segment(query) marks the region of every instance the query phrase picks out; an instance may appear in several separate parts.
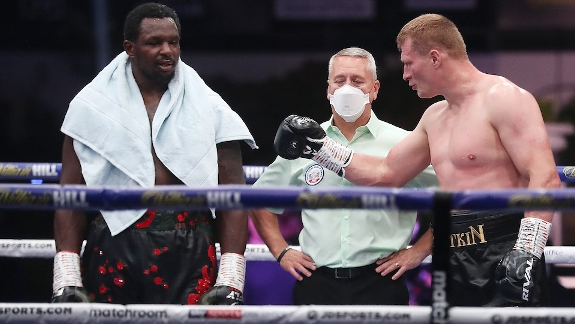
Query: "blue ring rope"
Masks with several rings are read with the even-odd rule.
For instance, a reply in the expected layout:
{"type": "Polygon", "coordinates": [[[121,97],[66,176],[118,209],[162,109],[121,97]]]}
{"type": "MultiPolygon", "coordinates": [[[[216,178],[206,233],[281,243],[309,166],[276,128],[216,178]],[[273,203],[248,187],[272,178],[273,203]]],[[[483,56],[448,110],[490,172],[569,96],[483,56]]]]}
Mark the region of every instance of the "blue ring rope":
{"type": "MultiPolygon", "coordinates": [[[[0,184],[0,209],[29,209],[52,210],[56,209],[101,210],[140,209],[148,208],[163,209],[187,209],[191,210],[212,208],[223,209],[234,209],[276,207],[296,209],[338,209],[342,208],[357,209],[431,210],[433,205],[433,197],[437,190],[427,189],[367,187],[344,188],[340,187],[327,187],[323,188],[294,186],[272,187],[256,187],[245,185],[222,185],[214,187],[159,186],[150,188],[88,187],[81,185],[64,185],[0,184]]],[[[453,191],[448,193],[453,196],[453,209],[481,210],[490,209],[529,210],[564,210],[575,211],[575,188],[545,190],[515,189],[453,191]]]]}
{"type": "MultiPolygon", "coordinates": [[[[27,181],[25,182],[35,181],[42,182],[57,183],[59,180],[61,172],[61,163],[33,163],[11,162],[0,162],[0,182],[18,181],[20,182],[27,181]]],[[[251,184],[255,182],[267,167],[268,166],[243,166],[246,183],[251,184]]],[[[557,171],[562,182],[575,182],[575,166],[557,166],[557,171]]]]}

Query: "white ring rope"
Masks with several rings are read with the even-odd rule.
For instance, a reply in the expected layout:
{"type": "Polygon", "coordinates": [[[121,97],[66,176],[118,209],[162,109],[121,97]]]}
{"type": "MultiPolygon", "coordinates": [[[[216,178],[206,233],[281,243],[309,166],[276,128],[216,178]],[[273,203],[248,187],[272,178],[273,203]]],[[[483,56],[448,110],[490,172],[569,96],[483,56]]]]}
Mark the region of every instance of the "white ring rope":
{"type": "MultiPolygon", "coordinates": [[[[27,258],[53,258],[56,252],[54,240],[10,239],[0,239],[0,257],[27,258]]],[[[564,263],[575,264],[575,246],[547,246],[544,251],[546,262],[550,264],[564,263]]],[[[245,256],[247,261],[276,261],[266,245],[262,244],[246,244],[245,256]]],[[[216,249],[219,259],[220,253],[220,249],[219,244],[216,244],[216,249]]],[[[431,256],[428,256],[423,263],[431,263],[431,256]]],[[[295,249],[301,250],[299,246],[291,246],[295,249]]]]}
{"type": "Polygon", "coordinates": [[[122,305],[90,303],[86,304],[0,304],[0,322],[21,323],[106,323],[114,324],[137,323],[254,323],[262,324],[267,323],[307,323],[330,322],[347,323],[352,322],[407,323],[429,323],[430,307],[390,306],[336,306],[338,308],[327,306],[207,306],[165,305],[122,305]]]}
{"type": "MultiPolygon", "coordinates": [[[[43,240],[35,239],[0,239],[0,257],[25,258],[53,258],[56,252],[54,240],[47,239],[43,240]]],[[[247,261],[276,261],[266,245],[262,244],[247,244],[246,246],[245,255],[247,261]]],[[[220,256],[220,247],[218,243],[216,243],[216,252],[219,259],[220,256]]],[[[86,241],[83,241],[82,250],[83,251],[86,241]]],[[[294,249],[301,249],[297,246],[293,246],[294,249]]]]}
{"type": "MultiPolygon", "coordinates": [[[[70,304],[20,303],[0,303],[0,323],[108,323],[113,324],[172,323],[255,323],[259,324],[274,323],[413,323],[421,324],[428,323],[431,310],[430,306],[271,306],[198,306],[176,305],[125,305],[94,303],[70,304]]],[[[575,311],[571,308],[517,308],[451,307],[450,312],[450,323],[455,324],[528,324],[575,323],[575,311]]]]}

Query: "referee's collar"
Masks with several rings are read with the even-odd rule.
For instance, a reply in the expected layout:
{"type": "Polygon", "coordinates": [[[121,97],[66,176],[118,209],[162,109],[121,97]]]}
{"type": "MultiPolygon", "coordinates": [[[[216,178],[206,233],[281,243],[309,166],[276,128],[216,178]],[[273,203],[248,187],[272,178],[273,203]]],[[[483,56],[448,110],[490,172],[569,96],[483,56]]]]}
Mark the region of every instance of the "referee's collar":
{"type": "MultiPolygon", "coordinates": [[[[372,109],[370,118],[366,125],[360,126],[356,129],[354,139],[364,135],[364,134],[368,133],[372,134],[372,136],[376,137],[376,133],[378,129],[377,124],[378,119],[372,109]]],[[[322,124],[323,128],[332,132],[341,133],[341,131],[334,125],[333,118],[333,113],[330,118],[326,123],[322,124]]]]}

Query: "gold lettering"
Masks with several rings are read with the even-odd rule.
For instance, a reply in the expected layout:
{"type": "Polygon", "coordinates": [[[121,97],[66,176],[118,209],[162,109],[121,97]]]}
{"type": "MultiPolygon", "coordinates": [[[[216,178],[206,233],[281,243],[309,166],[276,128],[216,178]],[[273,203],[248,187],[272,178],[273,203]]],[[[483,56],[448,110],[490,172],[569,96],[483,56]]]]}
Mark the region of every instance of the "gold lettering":
{"type": "Polygon", "coordinates": [[[483,227],[484,227],[484,223],[480,225],[477,225],[477,230],[473,226],[469,226],[470,231],[468,232],[455,233],[450,235],[450,239],[451,245],[449,246],[453,248],[456,247],[462,247],[471,245],[475,245],[479,243],[487,243],[483,227]],[[476,238],[479,239],[479,242],[476,241],[476,238]]]}
{"type": "Polygon", "coordinates": [[[204,206],[207,204],[207,200],[205,196],[200,195],[194,196],[187,196],[183,193],[175,191],[161,192],[148,191],[143,193],[141,197],[141,201],[144,205],[161,206],[173,206],[177,205],[186,206],[204,206]]]}
{"type": "Polygon", "coordinates": [[[569,196],[565,197],[554,197],[550,195],[530,196],[526,194],[517,194],[509,198],[508,207],[537,208],[549,208],[553,207],[553,209],[571,207],[575,206],[575,199],[569,196]]]}
{"type": "Polygon", "coordinates": [[[300,193],[296,199],[296,203],[301,207],[308,208],[333,208],[337,207],[342,208],[356,208],[361,206],[361,199],[357,198],[353,198],[347,199],[335,195],[327,194],[322,195],[314,193],[300,193]]]}
{"type": "Polygon", "coordinates": [[[466,232],[464,233],[466,237],[466,245],[471,245],[470,236],[470,232],[466,232]]]}
{"type": "Polygon", "coordinates": [[[457,235],[457,245],[458,247],[465,246],[466,246],[465,241],[461,239],[463,235],[464,237],[465,233],[460,233],[458,234],[457,235]]]}
{"type": "Polygon", "coordinates": [[[28,191],[16,189],[17,190],[0,190],[0,203],[2,204],[23,206],[26,205],[48,205],[51,199],[47,194],[34,194],[28,191]]]}
{"type": "Polygon", "coordinates": [[[19,168],[17,165],[13,164],[0,164],[0,175],[5,176],[27,176],[30,174],[31,170],[30,168],[19,168]]]}
{"type": "Polygon", "coordinates": [[[488,242],[486,241],[483,229],[484,224],[480,224],[482,225],[478,225],[478,227],[479,231],[475,230],[476,229],[472,227],[474,226],[469,226],[471,234],[472,234],[473,244],[477,244],[475,242],[475,237],[479,238],[480,240],[479,244],[480,243],[484,243],[488,242]]]}

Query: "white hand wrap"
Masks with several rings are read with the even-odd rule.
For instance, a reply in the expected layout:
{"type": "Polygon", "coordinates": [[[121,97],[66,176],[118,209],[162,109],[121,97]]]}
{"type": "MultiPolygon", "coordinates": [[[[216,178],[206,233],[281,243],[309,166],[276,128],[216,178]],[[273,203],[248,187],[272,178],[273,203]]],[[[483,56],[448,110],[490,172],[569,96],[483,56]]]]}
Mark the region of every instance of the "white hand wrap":
{"type": "Polygon", "coordinates": [[[246,260],[244,256],[236,253],[224,253],[221,257],[220,262],[220,266],[216,282],[214,286],[226,286],[234,288],[241,292],[243,292],[245,280],[245,276],[246,260]]]}
{"type": "Polygon", "coordinates": [[[76,287],[83,287],[80,271],[80,257],[77,253],[62,251],[56,254],[54,258],[53,277],[53,293],[57,292],[61,288],[69,286],[76,287]]]}
{"type": "Polygon", "coordinates": [[[524,251],[530,253],[539,258],[541,258],[551,229],[551,223],[537,218],[530,217],[522,218],[517,240],[513,249],[524,251]]]}
{"type": "MultiPolygon", "coordinates": [[[[351,148],[326,137],[327,138],[321,139],[325,141],[324,142],[321,148],[314,156],[312,160],[316,162],[327,169],[332,171],[336,173],[342,177],[345,177],[345,171],[343,168],[349,165],[352,159],[354,151],[351,148]]],[[[314,141],[313,139],[307,138],[308,141],[314,141]]]]}

